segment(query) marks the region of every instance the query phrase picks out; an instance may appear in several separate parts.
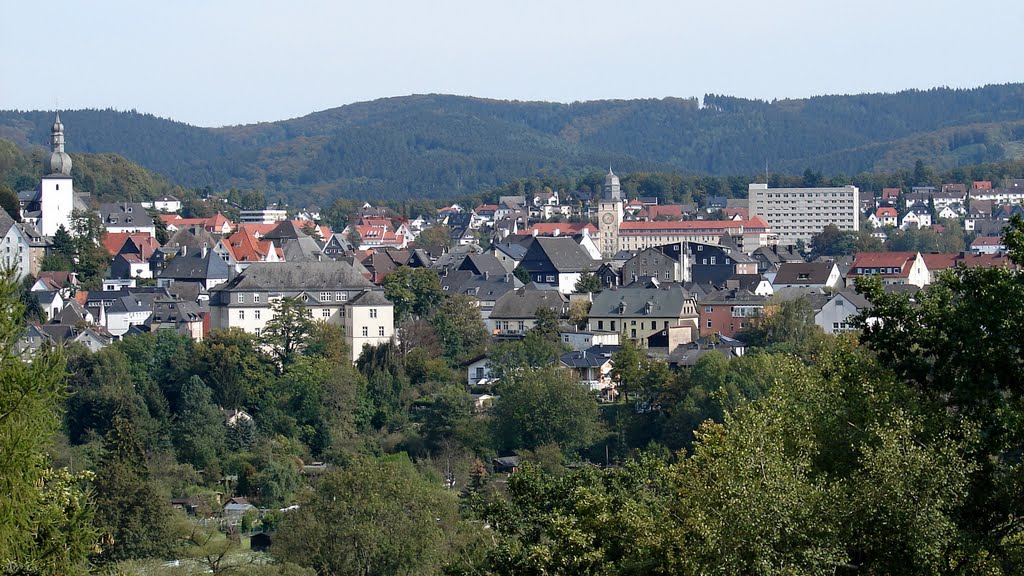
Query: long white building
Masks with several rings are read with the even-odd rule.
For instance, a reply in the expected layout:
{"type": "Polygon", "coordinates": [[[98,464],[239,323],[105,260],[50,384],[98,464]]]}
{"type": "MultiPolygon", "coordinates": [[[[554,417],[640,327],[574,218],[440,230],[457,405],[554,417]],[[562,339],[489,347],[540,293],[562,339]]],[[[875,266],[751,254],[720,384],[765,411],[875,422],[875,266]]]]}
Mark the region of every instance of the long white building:
{"type": "Polygon", "coordinates": [[[841,230],[858,230],[860,226],[859,191],[855,186],[815,188],[769,188],[767,184],[753,183],[748,186],[749,218],[761,217],[778,236],[780,245],[794,244],[799,240],[809,241],[813,235],[820,232],[829,224],[833,224],[841,230]]]}
{"type": "Polygon", "coordinates": [[[308,262],[252,263],[243,273],[229,281],[210,290],[211,330],[237,328],[260,336],[273,315],[273,304],[283,298],[300,298],[313,319],[344,326],[346,341],[350,347],[353,361],[361,354],[364,345],[377,345],[388,342],[395,335],[393,306],[379,289],[347,263],[334,261],[308,262]]]}

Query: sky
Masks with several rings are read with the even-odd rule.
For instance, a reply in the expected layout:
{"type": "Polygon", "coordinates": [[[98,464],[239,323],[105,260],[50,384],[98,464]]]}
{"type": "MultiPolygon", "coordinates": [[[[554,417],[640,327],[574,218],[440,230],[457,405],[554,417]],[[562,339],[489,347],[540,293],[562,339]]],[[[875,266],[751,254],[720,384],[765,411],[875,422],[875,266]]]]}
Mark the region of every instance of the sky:
{"type": "Polygon", "coordinates": [[[710,93],[765,99],[993,84],[1024,81],[1018,31],[1024,28],[1024,3],[1017,0],[659,0],[605,1],[515,0],[350,1],[178,0],[172,2],[51,0],[46,3],[0,0],[0,109],[108,108],[136,110],[200,126],[218,126],[288,119],[354,102],[411,94],[442,93],[512,100],[578,101],[602,99],[697,97],[710,93]]]}

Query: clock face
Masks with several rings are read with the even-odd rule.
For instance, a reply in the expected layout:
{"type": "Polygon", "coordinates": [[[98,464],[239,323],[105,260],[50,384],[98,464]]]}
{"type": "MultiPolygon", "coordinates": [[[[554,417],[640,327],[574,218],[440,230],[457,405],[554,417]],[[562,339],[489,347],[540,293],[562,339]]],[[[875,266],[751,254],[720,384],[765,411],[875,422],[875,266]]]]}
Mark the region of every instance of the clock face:
{"type": "Polygon", "coordinates": [[[611,224],[614,220],[614,216],[609,213],[605,213],[602,218],[603,222],[607,224],[611,224]]]}

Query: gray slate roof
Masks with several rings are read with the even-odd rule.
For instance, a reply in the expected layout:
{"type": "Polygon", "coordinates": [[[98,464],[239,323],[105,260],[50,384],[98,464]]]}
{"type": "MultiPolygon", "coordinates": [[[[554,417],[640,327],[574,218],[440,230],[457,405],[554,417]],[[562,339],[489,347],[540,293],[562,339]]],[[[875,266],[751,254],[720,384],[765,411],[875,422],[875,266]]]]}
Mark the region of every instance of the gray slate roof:
{"type": "Polygon", "coordinates": [[[391,303],[384,295],[383,290],[368,290],[361,293],[349,302],[352,305],[367,306],[384,306],[391,305],[391,303]]]}
{"type": "Polygon", "coordinates": [[[593,346],[585,350],[575,351],[564,354],[560,356],[561,363],[569,367],[575,368],[598,367],[611,360],[611,356],[620,350],[622,346],[609,346],[593,346]]]}
{"type": "Polygon", "coordinates": [[[682,316],[685,304],[690,297],[690,293],[677,284],[673,284],[660,289],[652,288],[623,288],[611,290],[605,290],[595,295],[589,316],[604,317],[610,316],[623,317],[635,317],[639,318],[652,316],[663,317],[667,316],[678,317],[682,316]],[[646,313],[648,303],[652,304],[650,313],[646,313]]]}
{"type": "Polygon", "coordinates": [[[561,315],[563,309],[568,307],[569,300],[567,296],[555,290],[530,290],[525,287],[508,293],[497,300],[490,315],[490,319],[513,319],[534,318],[537,308],[552,308],[561,315]]]}
{"type": "Polygon", "coordinates": [[[320,262],[253,263],[242,274],[218,289],[223,290],[270,290],[281,289],[304,290],[334,290],[344,288],[374,288],[373,284],[346,262],[324,260],[320,262]]]}
{"type": "Polygon", "coordinates": [[[175,257],[170,260],[159,274],[160,278],[167,278],[177,280],[194,280],[225,279],[230,277],[231,270],[228,264],[217,254],[210,249],[204,257],[201,253],[181,255],[175,257]]]}
{"type": "Polygon", "coordinates": [[[798,284],[803,285],[807,284],[816,285],[826,283],[831,272],[832,268],[836,264],[829,262],[785,262],[780,265],[773,284],[798,284]]]}

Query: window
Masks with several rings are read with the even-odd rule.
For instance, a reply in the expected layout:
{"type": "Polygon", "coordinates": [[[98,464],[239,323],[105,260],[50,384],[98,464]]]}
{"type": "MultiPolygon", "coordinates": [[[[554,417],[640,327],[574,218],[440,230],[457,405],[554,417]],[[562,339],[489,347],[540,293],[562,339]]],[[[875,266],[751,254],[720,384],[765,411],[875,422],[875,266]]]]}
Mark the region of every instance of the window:
{"type": "Polygon", "coordinates": [[[712,319],[708,318],[706,322],[706,326],[708,329],[712,328],[712,319]]]}
{"type": "Polygon", "coordinates": [[[244,294],[240,293],[238,294],[237,295],[237,303],[240,304],[244,303],[244,294]]]}
{"type": "Polygon", "coordinates": [[[369,311],[369,317],[372,318],[378,318],[378,313],[377,315],[378,310],[375,308],[370,308],[369,311]]]}
{"type": "Polygon", "coordinates": [[[616,332],[616,323],[613,319],[610,323],[610,330],[614,332],[615,330],[616,332]]]}
{"type": "Polygon", "coordinates": [[[368,327],[364,326],[363,326],[361,330],[362,330],[362,335],[363,337],[367,337],[368,335],[368,327]]]}
{"type": "Polygon", "coordinates": [[[666,330],[669,326],[669,321],[664,321],[664,327],[666,330]]]}
{"type": "Polygon", "coordinates": [[[636,326],[636,320],[631,320],[631,326],[636,326]]]}
{"type": "Polygon", "coordinates": [[[239,310],[238,313],[238,319],[240,320],[244,320],[245,316],[244,315],[245,310],[239,310]]]}
{"type": "Polygon", "coordinates": [[[331,310],[325,307],[322,311],[322,317],[326,319],[331,317],[331,310]]]}
{"type": "Polygon", "coordinates": [[[712,313],[713,311],[713,307],[711,306],[706,306],[705,309],[705,313],[712,313]]]}
{"type": "Polygon", "coordinates": [[[333,294],[329,292],[321,292],[320,295],[320,301],[323,302],[328,302],[332,300],[333,298],[333,294]]]}
{"type": "Polygon", "coordinates": [[[347,301],[348,299],[348,293],[346,292],[341,292],[340,295],[339,300],[342,301],[347,301]]]}
{"type": "Polygon", "coordinates": [[[254,318],[258,320],[259,319],[261,318],[261,311],[259,310],[255,310],[254,313],[254,318]]]}
{"type": "Polygon", "coordinates": [[[552,283],[556,280],[555,279],[554,275],[547,275],[546,280],[548,283],[552,283]]]}
{"type": "Polygon", "coordinates": [[[260,328],[256,328],[254,332],[256,337],[260,337],[262,332],[260,328]]]}
{"type": "Polygon", "coordinates": [[[475,378],[479,380],[484,378],[484,368],[482,367],[476,367],[475,370],[475,378]]]}
{"type": "Polygon", "coordinates": [[[714,256],[712,256],[710,260],[711,265],[716,265],[716,257],[714,256]]]}
{"type": "Polygon", "coordinates": [[[519,321],[518,324],[518,330],[521,332],[525,331],[525,325],[524,321],[519,321]]]}
{"type": "Polygon", "coordinates": [[[603,320],[598,320],[597,325],[598,330],[603,330],[604,328],[603,324],[603,320]]]}
{"type": "Polygon", "coordinates": [[[384,326],[380,326],[378,330],[378,336],[382,337],[385,336],[385,328],[384,326]]]}
{"type": "Polygon", "coordinates": [[[253,295],[253,299],[254,303],[259,303],[260,301],[260,296],[258,293],[254,293],[253,295]]]}

